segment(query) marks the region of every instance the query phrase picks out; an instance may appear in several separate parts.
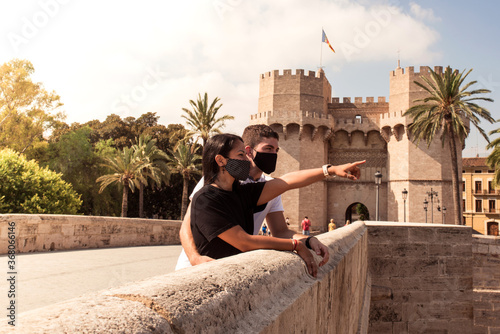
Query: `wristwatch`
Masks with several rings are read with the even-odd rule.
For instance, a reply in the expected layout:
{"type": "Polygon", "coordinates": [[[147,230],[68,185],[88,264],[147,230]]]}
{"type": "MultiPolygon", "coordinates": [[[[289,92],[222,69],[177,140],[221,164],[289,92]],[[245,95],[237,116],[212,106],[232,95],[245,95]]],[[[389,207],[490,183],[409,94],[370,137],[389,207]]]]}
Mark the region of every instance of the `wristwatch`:
{"type": "MultiPolygon", "coordinates": [[[[327,164],[322,166],[324,176],[326,177],[333,176],[331,175],[329,173],[328,168],[334,166],[331,164],[327,164]]],[[[335,177],[336,176],[335,174],[333,175],[335,177]]]]}

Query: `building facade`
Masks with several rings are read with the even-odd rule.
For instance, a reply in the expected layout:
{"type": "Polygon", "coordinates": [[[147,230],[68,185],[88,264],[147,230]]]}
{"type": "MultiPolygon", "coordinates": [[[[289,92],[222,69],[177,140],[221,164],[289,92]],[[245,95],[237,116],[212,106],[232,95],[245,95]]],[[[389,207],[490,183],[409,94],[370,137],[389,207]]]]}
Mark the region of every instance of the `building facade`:
{"type": "Polygon", "coordinates": [[[463,205],[463,214],[466,225],[470,226],[476,231],[482,234],[498,236],[499,231],[500,211],[500,189],[493,186],[494,171],[489,168],[486,163],[486,158],[463,158],[462,185],[463,197],[462,201],[463,205]]]}
{"type": "MultiPolygon", "coordinates": [[[[360,97],[339,99],[331,96],[331,86],[323,71],[285,70],[281,72],[276,70],[260,75],[258,114],[251,115],[250,124],[267,124],[280,134],[280,150],[277,169],[271,176],[279,176],[289,171],[319,167],[326,163],[337,164],[366,160],[362,170],[362,178],[355,182],[337,178],[330,178],[307,187],[290,191],[282,196],[286,214],[293,226],[299,228],[300,221],[306,216],[310,218],[314,229],[326,232],[328,222],[332,217],[340,227],[348,220],[356,220],[362,213],[366,219],[375,220],[378,205],[380,220],[404,222],[426,222],[441,223],[453,223],[453,210],[450,155],[447,145],[442,146],[438,139],[428,147],[424,142],[417,145],[412,142],[407,129],[412,120],[402,114],[414,104],[414,100],[424,97],[426,93],[413,81],[421,81],[421,76],[431,75],[427,67],[421,67],[417,73],[412,66],[405,69],[399,67],[389,73],[389,101],[384,97],[368,97],[364,100],[360,97]],[[426,212],[422,203],[432,189],[436,194],[426,212]],[[378,171],[382,174],[381,186],[376,186],[374,174],[378,171]],[[446,216],[442,215],[438,207],[445,205],[448,209],[446,216]],[[408,192],[407,200],[403,200],[403,190],[408,192]]],[[[462,158],[460,149],[458,153],[460,171],[462,158]]],[[[442,67],[434,67],[435,72],[442,73],[442,67]]]]}

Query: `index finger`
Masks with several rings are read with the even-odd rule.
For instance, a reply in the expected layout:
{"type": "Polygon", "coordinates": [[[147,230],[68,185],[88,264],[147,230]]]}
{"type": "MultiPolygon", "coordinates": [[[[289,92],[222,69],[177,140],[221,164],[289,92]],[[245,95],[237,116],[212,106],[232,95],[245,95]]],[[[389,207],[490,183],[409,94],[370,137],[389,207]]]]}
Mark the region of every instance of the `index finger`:
{"type": "Polygon", "coordinates": [[[353,162],[352,165],[354,166],[358,166],[363,164],[366,163],[366,160],[362,160],[362,161],[353,162]]]}

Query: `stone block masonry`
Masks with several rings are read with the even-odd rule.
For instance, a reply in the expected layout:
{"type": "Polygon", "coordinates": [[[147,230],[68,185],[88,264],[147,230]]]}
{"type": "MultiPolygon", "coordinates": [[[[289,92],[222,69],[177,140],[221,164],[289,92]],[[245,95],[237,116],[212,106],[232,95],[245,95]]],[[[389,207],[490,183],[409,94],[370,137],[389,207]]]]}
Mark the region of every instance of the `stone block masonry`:
{"type": "MultiPolygon", "coordinates": [[[[8,245],[7,230],[9,222],[15,222],[16,242],[16,251],[19,253],[96,248],[180,244],[179,233],[181,222],[177,221],[127,218],[86,216],[59,215],[0,214],[0,244],[8,245]]],[[[0,254],[7,254],[7,247],[1,247],[0,254]]]]}
{"type": "MultiPolygon", "coordinates": [[[[471,227],[434,224],[371,222],[358,222],[317,237],[330,248],[330,261],[319,270],[318,278],[312,278],[307,274],[302,260],[293,253],[264,250],[249,252],[164,275],[24,313],[19,315],[16,333],[154,333],[382,333],[386,334],[423,333],[500,333],[499,270],[498,260],[500,237],[472,236],[471,227]]],[[[0,324],[0,332],[9,327],[4,324],[0,324]]]]}
{"type": "MultiPolygon", "coordinates": [[[[295,253],[261,250],[249,252],[160,276],[21,314],[18,323],[17,333],[219,333],[366,333],[370,290],[367,257],[367,236],[365,224],[359,222],[333,232],[323,234],[317,237],[330,248],[331,256],[329,262],[321,268],[317,279],[307,275],[303,261],[295,253]]],[[[6,328],[4,324],[0,324],[0,332],[6,328]]]]}
{"type": "Polygon", "coordinates": [[[397,334],[406,333],[473,333],[473,296],[472,237],[470,228],[462,226],[450,226],[423,224],[371,223],[367,223],[369,238],[369,265],[372,276],[372,296],[369,333],[397,334]]]}
{"type": "Polygon", "coordinates": [[[474,333],[482,333],[486,334],[495,333],[500,333],[500,237],[473,235],[474,244],[472,249],[473,257],[473,281],[474,289],[473,293],[474,303],[474,333]]]}

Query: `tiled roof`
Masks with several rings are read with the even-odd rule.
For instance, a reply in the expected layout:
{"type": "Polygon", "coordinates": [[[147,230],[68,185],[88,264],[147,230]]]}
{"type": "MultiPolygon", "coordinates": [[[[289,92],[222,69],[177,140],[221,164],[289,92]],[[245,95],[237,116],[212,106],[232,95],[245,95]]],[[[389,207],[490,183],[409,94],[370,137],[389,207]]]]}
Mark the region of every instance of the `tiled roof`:
{"type": "Polygon", "coordinates": [[[478,157],[474,158],[463,158],[462,161],[462,167],[487,167],[486,160],[488,159],[485,157],[478,157]]]}

